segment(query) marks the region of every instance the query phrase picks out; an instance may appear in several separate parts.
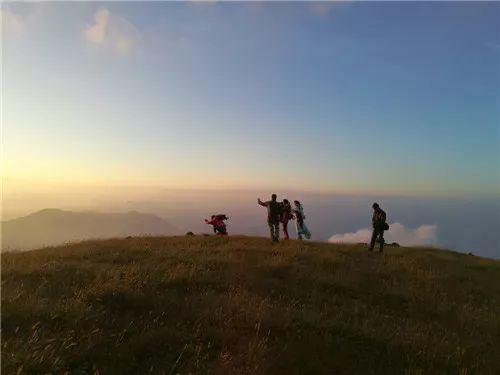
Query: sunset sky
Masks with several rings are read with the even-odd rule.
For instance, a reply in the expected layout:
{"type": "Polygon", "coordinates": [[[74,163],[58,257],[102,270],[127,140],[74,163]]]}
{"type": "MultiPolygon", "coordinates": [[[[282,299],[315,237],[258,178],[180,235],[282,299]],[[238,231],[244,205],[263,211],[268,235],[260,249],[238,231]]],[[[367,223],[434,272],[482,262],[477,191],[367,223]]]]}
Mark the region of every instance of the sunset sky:
{"type": "Polygon", "coordinates": [[[371,192],[408,195],[500,197],[500,3],[406,2],[278,3],[162,2],[60,3],[2,4],[3,72],[2,82],[3,118],[3,177],[17,186],[44,184],[128,184],[189,188],[228,189],[281,188],[325,192],[371,192]]]}

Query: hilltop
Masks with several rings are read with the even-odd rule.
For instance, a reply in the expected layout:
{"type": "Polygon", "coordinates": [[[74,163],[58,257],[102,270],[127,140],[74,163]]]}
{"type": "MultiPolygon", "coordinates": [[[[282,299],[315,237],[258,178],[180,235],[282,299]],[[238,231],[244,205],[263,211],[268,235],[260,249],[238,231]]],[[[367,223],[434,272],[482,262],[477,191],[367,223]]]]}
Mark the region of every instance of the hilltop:
{"type": "Polygon", "coordinates": [[[29,249],[52,245],[60,245],[70,241],[78,241],[90,239],[124,237],[130,235],[166,235],[179,234],[178,229],[160,217],[135,211],[123,213],[107,213],[90,211],[82,212],[69,211],[52,208],[47,208],[23,217],[2,222],[1,228],[2,232],[2,250],[10,250],[29,249]]]}
{"type": "Polygon", "coordinates": [[[388,248],[386,254],[370,253],[362,246],[293,241],[272,245],[267,239],[248,237],[152,237],[91,241],[21,253],[2,254],[2,373],[144,373],[305,374],[368,374],[497,373],[500,354],[500,262],[452,252],[418,248],[388,248]]]}

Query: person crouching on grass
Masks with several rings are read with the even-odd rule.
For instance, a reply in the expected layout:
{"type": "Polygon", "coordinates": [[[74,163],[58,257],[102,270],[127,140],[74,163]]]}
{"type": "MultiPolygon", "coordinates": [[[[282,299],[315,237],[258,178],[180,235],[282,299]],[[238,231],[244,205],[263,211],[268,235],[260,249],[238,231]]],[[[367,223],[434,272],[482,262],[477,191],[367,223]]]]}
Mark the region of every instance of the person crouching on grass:
{"type": "Polygon", "coordinates": [[[228,235],[226,225],[223,221],[228,219],[229,218],[225,215],[211,215],[211,220],[205,219],[205,222],[210,225],[213,225],[213,229],[216,234],[221,236],[228,235]]]}

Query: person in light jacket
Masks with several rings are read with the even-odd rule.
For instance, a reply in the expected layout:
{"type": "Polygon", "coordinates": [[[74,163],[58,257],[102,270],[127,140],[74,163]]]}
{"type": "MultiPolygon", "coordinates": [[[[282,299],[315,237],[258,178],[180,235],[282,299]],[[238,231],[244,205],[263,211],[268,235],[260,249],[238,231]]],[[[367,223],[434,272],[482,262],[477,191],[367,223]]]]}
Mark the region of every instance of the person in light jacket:
{"type": "Polygon", "coordinates": [[[295,221],[297,233],[299,238],[297,239],[302,240],[304,236],[307,240],[311,238],[311,234],[306,225],[305,224],[305,216],[303,207],[301,203],[297,200],[294,201],[295,206],[293,210],[293,213],[295,217],[295,221]]]}

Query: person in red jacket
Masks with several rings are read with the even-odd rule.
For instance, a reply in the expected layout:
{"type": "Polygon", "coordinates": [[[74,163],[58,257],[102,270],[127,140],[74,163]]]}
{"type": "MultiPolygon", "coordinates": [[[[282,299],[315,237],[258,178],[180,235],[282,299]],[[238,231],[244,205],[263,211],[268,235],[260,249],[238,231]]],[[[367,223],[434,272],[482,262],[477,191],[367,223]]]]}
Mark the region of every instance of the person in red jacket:
{"type": "Polygon", "coordinates": [[[283,199],[283,201],[281,204],[281,213],[280,222],[281,222],[283,226],[284,240],[288,240],[289,236],[287,226],[289,221],[293,218],[291,206],[290,202],[286,199],[283,199]]]}
{"type": "Polygon", "coordinates": [[[213,225],[213,229],[215,234],[220,235],[228,235],[226,225],[223,221],[228,219],[229,218],[225,215],[212,215],[210,220],[205,219],[205,222],[210,225],[213,225]]]}

